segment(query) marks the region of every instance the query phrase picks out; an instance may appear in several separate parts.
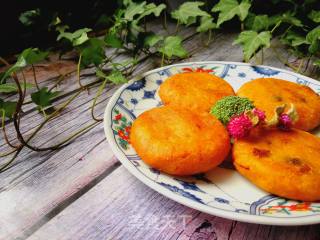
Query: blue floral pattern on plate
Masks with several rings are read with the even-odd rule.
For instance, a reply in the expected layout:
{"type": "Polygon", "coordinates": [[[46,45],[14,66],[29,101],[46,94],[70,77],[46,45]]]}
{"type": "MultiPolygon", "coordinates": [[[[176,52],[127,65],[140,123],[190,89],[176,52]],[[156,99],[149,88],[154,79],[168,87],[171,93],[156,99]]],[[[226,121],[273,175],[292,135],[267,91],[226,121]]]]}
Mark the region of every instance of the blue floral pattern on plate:
{"type": "MultiPolygon", "coordinates": [[[[129,171],[142,181],[155,190],[178,202],[205,212],[226,218],[256,223],[280,225],[300,225],[320,222],[320,202],[311,203],[286,200],[269,194],[255,187],[235,171],[230,160],[226,161],[217,168],[205,173],[183,178],[171,176],[149,167],[141,160],[129,142],[125,149],[119,142],[119,133],[117,134],[117,126],[112,120],[117,113],[126,118],[131,122],[142,113],[147,110],[162,105],[157,93],[159,86],[168,76],[191,69],[208,72],[222,77],[232,85],[236,91],[244,83],[256,78],[272,76],[301,84],[307,85],[319,93],[320,89],[320,83],[316,80],[288,71],[265,66],[253,66],[245,63],[215,62],[198,62],[172,65],[145,73],[139,81],[131,81],[116,92],[110,101],[105,112],[104,123],[106,135],[112,149],[117,157],[129,171]]],[[[120,137],[127,137],[120,134],[120,137]]],[[[315,133],[320,136],[320,132],[315,133]]]]}
{"type": "Polygon", "coordinates": [[[144,88],[146,83],[146,81],[143,77],[143,79],[136,81],[129,85],[127,88],[128,89],[132,91],[138,91],[144,88]]]}
{"type": "Polygon", "coordinates": [[[261,75],[263,75],[268,77],[276,75],[280,73],[280,71],[270,68],[266,67],[254,66],[252,66],[252,69],[256,72],[261,75]]]}

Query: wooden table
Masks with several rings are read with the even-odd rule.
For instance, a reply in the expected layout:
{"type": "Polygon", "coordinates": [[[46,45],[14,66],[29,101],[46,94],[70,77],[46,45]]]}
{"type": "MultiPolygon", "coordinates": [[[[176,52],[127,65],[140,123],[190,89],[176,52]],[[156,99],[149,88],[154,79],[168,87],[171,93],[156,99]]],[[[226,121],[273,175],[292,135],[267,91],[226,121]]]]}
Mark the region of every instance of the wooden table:
{"type": "MultiPolygon", "coordinates": [[[[99,122],[65,148],[51,152],[34,152],[24,149],[10,168],[0,174],[0,240],[15,239],[130,239],[277,239],[320,239],[320,225],[293,227],[266,226],[233,221],[205,214],[172,201],[147,187],[128,172],[113,155],[103,133],[103,124],[99,122]]],[[[73,101],[70,105],[59,117],[55,119],[33,140],[33,144],[44,147],[48,141],[57,142],[77,129],[93,122],[89,109],[98,86],[92,69],[84,69],[81,74],[81,80],[83,84],[92,86],[88,93],[84,92],[73,101]]],[[[194,33],[194,29],[182,29],[181,34],[184,38],[184,45],[191,53],[191,57],[183,61],[213,60],[218,61],[242,61],[242,52],[239,46],[232,45],[236,34],[227,32],[217,35],[208,47],[204,46],[205,37],[194,33]]],[[[29,106],[26,110],[21,122],[23,134],[27,134],[44,119],[36,110],[34,106],[29,106]]],[[[55,105],[62,103],[78,89],[74,72],[58,87],[64,92],[53,101],[55,105]]],[[[118,87],[109,85],[100,99],[95,111],[97,115],[101,117],[110,97],[118,87]]],[[[159,66],[159,59],[142,57],[133,76],[159,66]]],[[[37,68],[41,86],[51,86],[56,80],[57,74],[40,74],[41,66],[37,68]]],[[[265,65],[286,68],[269,49],[265,54],[265,65]]],[[[150,26],[160,34],[164,32],[158,23],[150,26]]],[[[10,123],[8,128],[10,139],[16,139],[10,123]]],[[[129,57],[120,53],[115,59],[122,61],[129,57]]],[[[0,153],[8,149],[1,138],[0,153]]],[[[175,28],[169,24],[169,31],[175,28]]]]}

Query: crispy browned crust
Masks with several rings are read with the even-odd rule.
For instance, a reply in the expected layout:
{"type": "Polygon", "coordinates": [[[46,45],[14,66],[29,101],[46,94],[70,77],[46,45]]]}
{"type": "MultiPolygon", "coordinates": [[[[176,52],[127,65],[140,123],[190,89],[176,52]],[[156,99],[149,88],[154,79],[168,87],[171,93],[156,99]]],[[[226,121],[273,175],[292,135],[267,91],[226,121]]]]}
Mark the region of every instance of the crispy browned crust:
{"type": "Polygon", "coordinates": [[[259,78],[244,84],[238,91],[237,96],[246,97],[254,101],[255,106],[265,111],[268,119],[272,117],[275,107],[285,103],[289,104],[293,103],[295,106],[299,115],[299,120],[293,125],[297,128],[308,131],[313,129],[320,124],[320,96],[315,93],[311,88],[291,82],[283,80],[271,78],[259,78]]]}
{"type": "Polygon", "coordinates": [[[186,110],[179,110],[168,106],[164,106],[149,110],[140,115],[134,122],[131,130],[130,139],[133,146],[137,153],[142,159],[145,162],[151,166],[164,172],[175,175],[189,175],[208,171],[222,162],[228,154],[230,149],[230,140],[227,132],[222,124],[215,118],[208,113],[196,114],[186,110]]]}
{"type": "Polygon", "coordinates": [[[266,191],[279,196],[291,199],[307,201],[313,201],[320,200],[320,138],[301,130],[283,131],[277,129],[271,130],[255,129],[249,136],[243,139],[236,140],[233,147],[233,157],[234,165],[239,172],[253,183],[266,191]]]}
{"type": "Polygon", "coordinates": [[[233,88],[224,80],[214,75],[208,73],[196,72],[192,72],[188,73],[182,73],[176,74],[170,77],[160,86],[159,95],[162,101],[166,105],[170,105],[175,107],[179,107],[186,108],[192,111],[209,111],[212,106],[220,99],[226,96],[233,95],[235,94],[233,88]]]}

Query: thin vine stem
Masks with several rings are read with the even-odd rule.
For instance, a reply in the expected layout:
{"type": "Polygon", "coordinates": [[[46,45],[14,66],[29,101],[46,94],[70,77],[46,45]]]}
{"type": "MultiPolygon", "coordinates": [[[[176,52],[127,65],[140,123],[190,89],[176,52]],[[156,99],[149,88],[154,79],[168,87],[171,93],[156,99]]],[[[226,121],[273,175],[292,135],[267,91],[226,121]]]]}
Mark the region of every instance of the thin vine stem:
{"type": "Polygon", "coordinates": [[[302,72],[306,72],[308,70],[311,59],[311,57],[308,57],[307,62],[305,65],[304,71],[302,72]]]}
{"type": "Polygon", "coordinates": [[[100,86],[95,97],[94,98],[91,108],[91,115],[94,120],[98,122],[100,122],[104,119],[100,118],[95,117],[94,113],[94,109],[96,105],[97,99],[101,96],[102,92],[103,91],[108,80],[106,78],[100,86]]]}
{"type": "MultiPolygon", "coordinates": [[[[21,74],[22,72],[24,86],[23,90],[22,103],[20,109],[21,111],[22,105],[23,105],[26,94],[26,78],[24,74],[24,72],[22,69],[21,74]]],[[[21,115],[19,110],[18,117],[18,126],[20,126],[21,115]]]]}
{"type": "MultiPolygon", "coordinates": [[[[67,106],[82,92],[80,91],[79,91],[75,94],[64,103],[61,107],[56,110],[45,119],[36,129],[30,136],[27,140],[23,140],[23,144],[30,149],[36,151],[40,151],[55,150],[58,145],[62,145],[61,144],[57,144],[53,146],[49,147],[42,148],[34,147],[28,144],[29,141],[42,129],[44,125],[54,117],[67,106]]],[[[19,132],[19,129],[18,130],[19,132]]]]}
{"type": "Polygon", "coordinates": [[[82,57],[82,53],[81,55],[80,53],[78,62],[77,67],[77,80],[80,87],[81,88],[85,87],[81,84],[80,75],[80,70],[82,57]]]}
{"type": "Polygon", "coordinates": [[[60,75],[57,82],[51,87],[50,87],[48,91],[50,92],[51,91],[59,85],[64,79],[66,75],[65,74],[61,74],[63,75],[60,75]]]}
{"type": "Polygon", "coordinates": [[[22,149],[24,147],[22,147],[14,151],[16,152],[12,158],[0,167],[0,172],[3,172],[4,170],[8,170],[7,169],[16,158],[22,149]]]}
{"type": "Polygon", "coordinates": [[[162,24],[164,29],[166,30],[167,34],[169,34],[167,23],[167,14],[165,10],[163,14],[163,19],[162,24]]]}
{"type": "Polygon", "coordinates": [[[299,65],[297,69],[297,73],[300,73],[300,71],[304,63],[304,59],[301,59],[299,65]]]}
{"type": "Polygon", "coordinates": [[[281,21],[282,20],[278,21],[274,27],[272,29],[270,33],[272,34],[275,30],[278,26],[279,28],[279,25],[283,22],[281,21]]]}
{"type": "Polygon", "coordinates": [[[36,90],[40,90],[40,88],[38,84],[36,75],[35,68],[33,64],[31,64],[32,72],[33,72],[33,76],[36,88],[38,89],[36,90]]]}
{"type": "Polygon", "coordinates": [[[23,70],[22,69],[21,74],[23,78],[24,85],[23,94],[23,98],[25,98],[26,94],[26,78],[23,70]]]}
{"type": "Polygon", "coordinates": [[[20,141],[22,145],[34,151],[43,151],[52,150],[58,148],[56,147],[61,145],[62,144],[58,144],[50,147],[42,148],[35,147],[28,144],[29,141],[35,136],[37,132],[41,130],[44,125],[51,119],[61,111],[74,99],[79,95],[81,91],[79,91],[64,104],[42,122],[29,138],[26,141],[20,132],[18,120],[19,119],[19,115],[23,101],[23,95],[20,83],[19,84],[18,78],[16,74],[13,74],[13,78],[16,84],[17,84],[19,97],[16,108],[16,110],[13,116],[13,121],[14,125],[17,135],[18,140],[20,141]]]}
{"type": "Polygon", "coordinates": [[[11,65],[7,62],[9,61],[7,61],[2,57],[0,55],[0,60],[4,65],[9,66],[11,65]]]}
{"type": "Polygon", "coordinates": [[[161,62],[161,67],[164,66],[164,61],[165,55],[166,54],[162,53],[161,62]]]}
{"type": "MultiPolygon", "coordinates": [[[[0,56],[0,62],[1,62],[5,65],[9,67],[10,66],[9,62],[5,60],[5,59],[0,56]]],[[[0,84],[2,84],[2,81],[0,81],[0,84]]]]}
{"type": "MultiPolygon", "coordinates": [[[[53,150],[56,150],[60,148],[62,148],[68,145],[70,142],[81,134],[84,134],[90,130],[98,124],[97,122],[94,122],[83,128],[70,136],[60,143],[58,147],[58,144],[57,147],[53,150]]],[[[7,162],[0,167],[0,172],[7,170],[7,169],[16,158],[21,151],[24,146],[20,146],[19,148],[14,150],[10,152],[5,154],[7,156],[15,152],[16,152],[12,158],[7,162]]],[[[0,157],[2,157],[1,154],[0,157]]]]}
{"type": "Polygon", "coordinates": [[[2,158],[12,154],[13,153],[17,151],[17,149],[14,149],[10,151],[5,153],[0,154],[0,158],[2,158]]]}
{"type": "Polygon", "coordinates": [[[211,41],[212,34],[212,30],[211,29],[209,30],[208,39],[206,43],[206,46],[210,46],[209,45],[211,41]]]}
{"type": "Polygon", "coordinates": [[[180,24],[179,19],[176,24],[175,35],[177,35],[179,31],[179,26],[180,24]]]}
{"type": "Polygon", "coordinates": [[[4,120],[5,118],[5,111],[2,109],[0,109],[2,112],[2,121],[1,126],[2,124],[2,130],[4,137],[6,143],[12,148],[18,149],[17,148],[20,146],[16,146],[11,143],[9,139],[7,134],[4,120]]]}
{"type": "Polygon", "coordinates": [[[79,134],[83,134],[87,132],[91,129],[99,124],[98,122],[94,122],[85,127],[79,130],[68,137],[58,144],[53,147],[56,147],[52,150],[56,150],[64,147],[68,145],[70,142],[72,140],[79,136],[81,135],[79,134]]]}

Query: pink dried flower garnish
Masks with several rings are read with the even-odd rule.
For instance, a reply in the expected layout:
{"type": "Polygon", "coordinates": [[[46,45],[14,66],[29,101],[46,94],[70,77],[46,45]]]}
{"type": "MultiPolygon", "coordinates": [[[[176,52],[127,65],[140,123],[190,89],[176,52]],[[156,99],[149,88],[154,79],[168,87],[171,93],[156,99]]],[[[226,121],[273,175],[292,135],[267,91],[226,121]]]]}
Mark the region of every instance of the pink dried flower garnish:
{"type": "Polygon", "coordinates": [[[282,113],[279,117],[279,127],[282,129],[287,130],[291,128],[292,126],[292,120],[288,114],[282,113]]]}
{"type": "Polygon", "coordinates": [[[265,112],[259,109],[255,108],[252,110],[253,114],[255,114],[259,119],[259,121],[264,121],[266,118],[265,112]]]}
{"type": "Polygon", "coordinates": [[[253,125],[250,119],[247,115],[243,114],[241,114],[241,115],[233,117],[231,119],[227,125],[227,129],[231,137],[236,138],[236,139],[244,137],[248,135],[253,125]]]}

